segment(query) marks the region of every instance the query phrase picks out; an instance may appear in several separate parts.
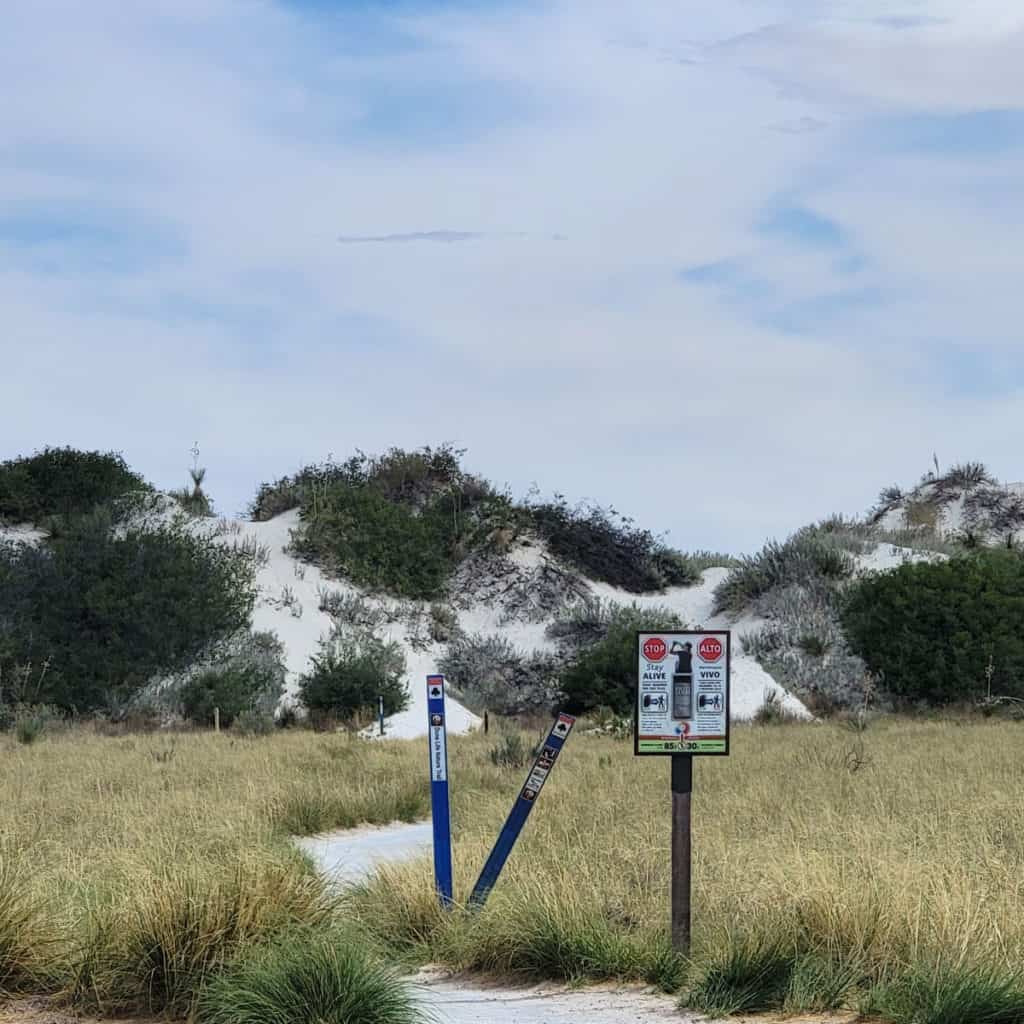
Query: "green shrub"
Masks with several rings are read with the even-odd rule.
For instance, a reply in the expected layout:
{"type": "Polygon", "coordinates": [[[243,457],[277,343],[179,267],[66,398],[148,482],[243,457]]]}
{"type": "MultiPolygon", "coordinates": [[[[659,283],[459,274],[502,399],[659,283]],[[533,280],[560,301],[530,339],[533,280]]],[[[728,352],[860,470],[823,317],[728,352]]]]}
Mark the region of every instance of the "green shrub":
{"type": "Polygon", "coordinates": [[[69,516],[83,513],[132,491],[151,490],[151,486],[129,469],[120,454],[79,451],[69,447],[61,448],[47,448],[31,456],[18,458],[0,463],[0,517],[17,522],[39,522],[49,516],[69,516]]]}
{"type": "Polygon", "coordinates": [[[299,680],[299,700],[312,713],[333,715],[345,721],[362,712],[377,713],[378,696],[383,696],[385,715],[393,715],[408,706],[409,697],[404,682],[405,660],[398,643],[383,641],[375,637],[337,632],[322,644],[318,655],[313,657],[313,668],[299,680]]]}
{"type": "Polygon", "coordinates": [[[864,660],[870,671],[880,678],[886,692],[904,701],[940,704],[980,699],[988,693],[987,666],[992,665],[991,686],[992,696],[1024,697],[1024,637],[1019,626],[1024,619],[1024,559],[1014,552],[997,549],[938,563],[907,564],[891,572],[864,579],[852,587],[842,607],[842,620],[851,648],[864,660]]]}
{"type": "Polygon", "coordinates": [[[412,1024],[423,1020],[413,1001],[408,987],[395,970],[367,950],[365,938],[348,932],[305,929],[288,934],[272,944],[246,954],[208,984],[199,1001],[198,1021],[202,1024],[360,1024],[412,1024]]]}
{"type": "Polygon", "coordinates": [[[31,702],[55,704],[63,710],[92,711],[136,695],[155,674],[181,671],[217,640],[247,627],[254,602],[252,565],[211,539],[196,537],[174,525],[145,530],[129,527],[114,534],[109,512],[100,510],[69,522],[63,535],[46,547],[0,545],[0,678],[11,678],[22,665],[48,665],[48,670],[37,686],[31,702]]]}
{"type": "Polygon", "coordinates": [[[646,609],[631,605],[616,608],[610,614],[607,630],[603,639],[582,651],[571,666],[560,674],[560,687],[564,694],[564,708],[571,713],[580,714],[603,706],[621,714],[631,712],[634,704],[638,662],[637,631],[677,629],[684,625],[675,613],[668,609],[646,609]]]}
{"type": "Polygon", "coordinates": [[[186,681],[181,690],[181,698],[184,716],[195,724],[209,726],[214,724],[214,708],[219,709],[220,725],[229,726],[244,713],[259,715],[258,707],[267,703],[268,692],[280,696],[282,689],[277,675],[271,668],[244,662],[209,668],[197,673],[186,681]]]}
{"type": "Polygon", "coordinates": [[[700,573],[685,556],[666,547],[650,531],[637,529],[631,520],[618,514],[615,510],[587,504],[571,507],[559,494],[553,502],[528,506],[534,527],[556,557],[590,577],[634,593],[656,592],[671,586],[689,586],[699,581],[700,573]]]}
{"type": "Polygon", "coordinates": [[[742,611],[751,603],[777,587],[793,584],[809,584],[821,580],[834,582],[852,577],[855,564],[845,546],[848,542],[843,535],[834,536],[827,523],[801,530],[783,543],[769,541],[757,555],[742,557],[740,566],[732,570],[715,591],[715,612],[742,611]]]}
{"type": "Polygon", "coordinates": [[[336,483],[329,486],[323,498],[323,508],[312,518],[304,506],[302,528],[297,534],[294,545],[297,554],[319,562],[363,587],[415,599],[430,599],[442,593],[448,577],[457,564],[455,548],[456,539],[449,510],[439,502],[419,512],[393,502],[368,485],[354,486],[336,483]]]}

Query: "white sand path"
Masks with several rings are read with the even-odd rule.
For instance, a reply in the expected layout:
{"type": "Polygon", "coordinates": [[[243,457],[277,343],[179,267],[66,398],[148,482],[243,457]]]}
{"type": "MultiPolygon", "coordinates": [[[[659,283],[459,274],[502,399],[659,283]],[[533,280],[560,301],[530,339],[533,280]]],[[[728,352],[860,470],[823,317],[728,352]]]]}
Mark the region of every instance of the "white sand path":
{"type": "MultiPolygon", "coordinates": [[[[567,986],[549,983],[517,989],[452,975],[437,968],[427,968],[410,979],[417,1002],[439,1024],[637,1024],[671,1021],[675,1024],[688,1024],[705,1019],[679,1011],[674,998],[641,986],[601,986],[571,990],[567,986]]],[[[431,826],[428,822],[353,829],[295,841],[332,881],[342,885],[358,881],[383,863],[395,863],[431,853],[431,826]]]]}

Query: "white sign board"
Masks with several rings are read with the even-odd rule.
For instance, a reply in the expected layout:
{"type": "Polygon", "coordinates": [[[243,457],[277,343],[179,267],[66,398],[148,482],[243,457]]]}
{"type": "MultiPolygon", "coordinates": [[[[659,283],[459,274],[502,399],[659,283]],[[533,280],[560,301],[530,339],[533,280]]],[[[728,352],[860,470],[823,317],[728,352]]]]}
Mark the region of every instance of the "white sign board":
{"type": "Polygon", "coordinates": [[[638,676],[635,716],[635,753],[639,755],[672,754],[728,755],[730,642],[730,631],[681,631],[639,632],[637,642],[638,676]]]}

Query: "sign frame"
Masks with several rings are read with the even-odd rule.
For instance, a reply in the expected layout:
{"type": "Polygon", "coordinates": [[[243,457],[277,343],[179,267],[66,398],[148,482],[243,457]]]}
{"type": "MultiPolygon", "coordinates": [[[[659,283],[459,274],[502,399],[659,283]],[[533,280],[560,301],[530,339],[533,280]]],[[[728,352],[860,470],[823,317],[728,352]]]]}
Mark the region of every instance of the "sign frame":
{"type": "Polygon", "coordinates": [[[668,629],[664,630],[637,630],[635,650],[637,669],[633,706],[633,736],[634,756],[676,756],[683,755],[705,757],[717,757],[728,756],[730,752],[730,730],[732,675],[731,668],[731,630],[725,629],[668,629]],[[645,639],[666,636],[691,638],[696,646],[705,637],[713,636],[724,641],[724,662],[726,674],[724,685],[725,706],[724,711],[724,749],[712,751],[690,750],[680,749],[640,750],[640,702],[641,698],[640,671],[641,646],[645,639]]]}

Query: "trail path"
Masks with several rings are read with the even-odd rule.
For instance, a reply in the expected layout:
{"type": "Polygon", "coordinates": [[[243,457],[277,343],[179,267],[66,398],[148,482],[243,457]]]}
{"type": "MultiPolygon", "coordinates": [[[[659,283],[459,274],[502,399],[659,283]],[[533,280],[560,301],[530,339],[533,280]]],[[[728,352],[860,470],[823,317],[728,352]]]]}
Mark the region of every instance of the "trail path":
{"type": "MultiPolygon", "coordinates": [[[[644,1024],[668,1021],[683,1024],[705,1019],[678,1011],[674,999],[638,986],[606,986],[572,991],[561,985],[545,984],[518,989],[472,982],[432,969],[423,971],[411,979],[420,1002],[438,1024],[590,1024],[644,1024]]],[[[356,881],[382,863],[392,863],[430,853],[431,831],[430,823],[354,829],[296,841],[331,879],[340,884],[356,881]]]]}

